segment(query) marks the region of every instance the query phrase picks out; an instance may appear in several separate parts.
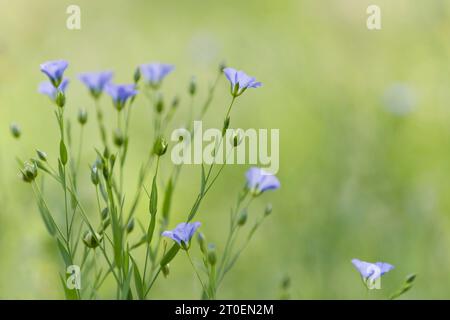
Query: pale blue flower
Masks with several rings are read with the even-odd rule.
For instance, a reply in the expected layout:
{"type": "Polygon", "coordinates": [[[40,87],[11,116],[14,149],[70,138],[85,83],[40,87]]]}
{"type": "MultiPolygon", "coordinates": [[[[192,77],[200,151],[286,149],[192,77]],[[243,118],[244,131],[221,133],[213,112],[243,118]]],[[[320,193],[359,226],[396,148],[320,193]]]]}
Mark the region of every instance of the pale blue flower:
{"type": "Polygon", "coordinates": [[[59,86],[62,80],[64,72],[68,66],[68,62],[64,60],[56,60],[54,61],[50,61],[43,63],[40,65],[40,69],[43,73],[47,75],[50,81],[55,87],[59,86]]]}
{"type": "Polygon", "coordinates": [[[39,84],[38,91],[40,93],[46,95],[52,100],[54,101],[56,98],[57,92],[60,91],[64,93],[68,84],[69,84],[69,79],[65,78],[61,81],[60,85],[56,88],[54,86],[51,82],[47,81],[42,82],[39,84]]]}
{"type": "Polygon", "coordinates": [[[95,98],[99,97],[103,91],[106,85],[111,81],[113,77],[113,73],[109,71],[102,72],[95,72],[83,73],[79,75],[79,79],[85,84],[95,98]]]}
{"type": "Polygon", "coordinates": [[[148,64],[142,64],[140,67],[141,73],[148,84],[155,87],[159,86],[163,79],[170,73],[174,70],[174,66],[169,64],[157,63],[150,63],[148,64]]]}
{"type": "Polygon", "coordinates": [[[113,101],[114,106],[119,110],[121,110],[125,105],[128,99],[133,97],[134,96],[138,93],[134,84],[122,84],[120,85],[109,83],[105,85],[105,91],[110,95],[113,101]]]}
{"type": "Polygon", "coordinates": [[[161,235],[170,238],[175,241],[182,247],[186,250],[189,246],[190,241],[192,237],[200,226],[202,224],[199,222],[194,222],[192,223],[181,223],[176,226],[176,228],[171,231],[164,231],[161,235]]]}
{"type": "Polygon", "coordinates": [[[372,282],[391,270],[395,267],[388,263],[380,262],[373,263],[362,261],[358,259],[352,259],[352,263],[359,272],[362,278],[366,281],[368,280],[372,282]]]}
{"type": "Polygon", "coordinates": [[[275,190],[280,188],[280,183],[276,176],[262,169],[263,168],[251,167],[246,173],[247,187],[253,195],[258,195],[268,190],[275,190]]]}
{"type": "Polygon", "coordinates": [[[240,95],[248,88],[257,88],[263,85],[261,82],[257,82],[255,78],[248,75],[245,72],[228,67],[222,70],[229,81],[231,85],[231,94],[235,97],[240,95]]]}

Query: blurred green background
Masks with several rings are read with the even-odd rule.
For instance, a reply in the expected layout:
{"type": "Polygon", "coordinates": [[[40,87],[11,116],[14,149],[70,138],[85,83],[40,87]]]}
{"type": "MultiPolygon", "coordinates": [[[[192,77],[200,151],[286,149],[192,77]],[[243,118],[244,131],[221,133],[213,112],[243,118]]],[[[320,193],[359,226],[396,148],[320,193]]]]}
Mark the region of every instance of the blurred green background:
{"type": "MultiPolygon", "coordinates": [[[[450,1],[378,0],[204,1],[199,0],[167,1],[48,1],[0,0],[0,298],[63,298],[57,272],[61,271],[60,257],[40,218],[30,187],[18,180],[16,156],[24,159],[34,156],[34,148],[45,150],[52,158],[57,154],[58,134],[50,101],[37,93],[37,84],[44,79],[38,64],[48,60],[63,58],[71,62],[66,74],[72,80],[68,92],[68,112],[74,118],[79,106],[91,111],[87,130],[88,142],[82,159],[85,171],[81,197],[91,209],[95,209],[87,165],[95,159],[93,148],[98,138],[91,99],[76,76],[81,71],[114,69],[116,82],[130,82],[135,67],[143,62],[158,61],[176,64],[176,71],[167,78],[164,87],[167,99],[176,93],[181,95],[180,114],[174,125],[180,125],[188,107],[187,85],[191,76],[196,75],[199,85],[199,102],[203,99],[221,61],[257,77],[264,85],[261,89],[249,90],[239,100],[232,113],[235,128],[280,128],[280,190],[266,194],[255,202],[251,218],[261,213],[266,203],[272,201],[274,210],[223,285],[218,298],[276,299],[280,297],[280,284],[285,275],[291,278],[291,297],[298,299],[364,298],[366,293],[350,261],[354,257],[369,261],[386,261],[397,267],[382,279],[383,289],[368,296],[378,298],[398,287],[407,273],[418,272],[416,287],[403,298],[449,298],[450,240],[450,40],[450,1]],[[366,8],[371,4],[379,4],[382,15],[382,31],[369,31],[366,27],[366,8]],[[81,30],[68,30],[66,9],[71,3],[81,6],[81,30]],[[7,131],[12,120],[20,123],[24,134],[18,142],[7,131]]],[[[202,232],[222,250],[224,244],[228,210],[249,166],[229,166],[201,207],[198,219],[203,222],[202,232]]],[[[137,170],[151,144],[151,115],[144,99],[139,98],[134,107],[130,166],[127,170],[127,187],[135,189],[137,170]]],[[[151,298],[199,298],[200,286],[184,256],[179,256],[172,266],[170,278],[158,280],[151,298]]],[[[171,226],[183,219],[194,200],[198,186],[200,166],[192,166],[182,171],[181,182],[176,192],[171,226]]],[[[219,128],[229,100],[228,84],[223,76],[206,121],[208,126],[219,128]]],[[[54,186],[49,200],[54,208],[60,207],[61,191],[54,186]]],[[[103,96],[102,107],[115,116],[109,100],[103,96]]],[[[141,203],[138,216],[146,219],[147,201],[141,203]]],[[[114,297],[114,291],[107,286],[101,297],[114,297]]],[[[171,172],[167,162],[162,169],[165,174],[171,172]]]]}

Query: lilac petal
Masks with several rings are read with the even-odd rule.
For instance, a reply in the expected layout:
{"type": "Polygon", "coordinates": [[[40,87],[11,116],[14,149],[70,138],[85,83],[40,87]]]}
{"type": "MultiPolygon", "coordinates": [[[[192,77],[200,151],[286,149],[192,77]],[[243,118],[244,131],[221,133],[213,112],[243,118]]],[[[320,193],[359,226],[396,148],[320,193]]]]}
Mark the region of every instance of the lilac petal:
{"type": "Polygon", "coordinates": [[[352,263],[359,272],[361,274],[362,278],[367,279],[373,272],[372,268],[373,264],[359,260],[360,259],[354,259],[353,258],[352,263]]]}
{"type": "Polygon", "coordinates": [[[379,268],[381,272],[381,276],[382,275],[388,272],[393,269],[394,269],[394,266],[388,263],[380,262],[376,262],[375,265],[377,265],[379,268]]]}
{"type": "Polygon", "coordinates": [[[275,190],[279,188],[280,188],[280,183],[278,179],[273,175],[269,175],[271,174],[267,175],[263,175],[258,187],[262,193],[263,192],[269,190],[275,190]]]}
{"type": "Polygon", "coordinates": [[[228,80],[231,84],[234,87],[237,82],[236,80],[237,72],[235,69],[229,67],[224,69],[223,70],[223,71],[228,80]]]}
{"type": "Polygon", "coordinates": [[[259,182],[261,177],[261,171],[260,169],[256,167],[252,167],[246,172],[247,184],[248,188],[251,189],[255,188],[259,182]]]}
{"type": "Polygon", "coordinates": [[[60,81],[62,77],[64,72],[68,66],[68,62],[64,60],[56,60],[54,61],[50,61],[43,63],[40,65],[40,69],[43,73],[47,75],[52,82],[56,82],[60,81]]]}

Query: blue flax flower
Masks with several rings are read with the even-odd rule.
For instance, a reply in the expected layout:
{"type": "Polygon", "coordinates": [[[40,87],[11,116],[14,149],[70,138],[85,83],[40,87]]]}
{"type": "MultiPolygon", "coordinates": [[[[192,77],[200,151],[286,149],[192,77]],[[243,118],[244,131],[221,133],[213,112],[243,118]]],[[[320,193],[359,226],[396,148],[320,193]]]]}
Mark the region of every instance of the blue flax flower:
{"type": "Polygon", "coordinates": [[[372,283],[377,279],[394,268],[391,264],[382,262],[371,263],[359,260],[360,259],[352,259],[352,263],[360,274],[364,281],[369,281],[372,283]]]}
{"type": "Polygon", "coordinates": [[[68,66],[68,62],[64,60],[56,60],[54,61],[50,61],[43,63],[40,65],[40,69],[43,73],[47,75],[50,81],[56,89],[60,85],[63,78],[64,71],[65,71],[68,66]]]}
{"type": "Polygon", "coordinates": [[[263,85],[261,82],[257,82],[255,78],[248,75],[245,72],[228,67],[222,70],[229,81],[231,85],[231,94],[235,97],[239,96],[248,88],[257,88],[263,85]]]}
{"type": "Polygon", "coordinates": [[[247,187],[254,196],[258,195],[268,190],[275,190],[280,188],[280,183],[276,176],[260,168],[252,167],[247,171],[246,175],[247,183],[247,187]]]}
{"type": "Polygon", "coordinates": [[[202,224],[199,222],[195,222],[191,223],[181,223],[176,226],[176,228],[171,231],[164,231],[161,235],[170,238],[178,243],[182,248],[187,250],[189,248],[189,244],[192,237],[200,226],[202,224]]]}
{"type": "Polygon", "coordinates": [[[69,82],[70,81],[66,78],[65,78],[61,81],[60,85],[56,88],[54,86],[51,82],[47,81],[41,82],[38,88],[38,92],[42,94],[47,95],[51,100],[55,101],[58,91],[60,91],[64,93],[69,82]]]}
{"type": "Polygon", "coordinates": [[[170,73],[174,70],[174,66],[169,64],[157,63],[151,63],[147,64],[142,64],[140,67],[141,73],[149,85],[153,86],[154,87],[158,87],[164,78],[170,73]]]}
{"type": "Polygon", "coordinates": [[[105,87],[106,92],[110,95],[113,101],[114,105],[119,111],[122,110],[126,103],[128,99],[134,96],[138,93],[134,84],[124,84],[118,85],[110,83],[108,83],[105,87]]]}
{"type": "Polygon", "coordinates": [[[83,82],[90,91],[93,97],[98,98],[101,94],[107,84],[111,81],[113,77],[113,73],[109,71],[103,72],[95,72],[83,73],[79,75],[79,79],[83,82]]]}

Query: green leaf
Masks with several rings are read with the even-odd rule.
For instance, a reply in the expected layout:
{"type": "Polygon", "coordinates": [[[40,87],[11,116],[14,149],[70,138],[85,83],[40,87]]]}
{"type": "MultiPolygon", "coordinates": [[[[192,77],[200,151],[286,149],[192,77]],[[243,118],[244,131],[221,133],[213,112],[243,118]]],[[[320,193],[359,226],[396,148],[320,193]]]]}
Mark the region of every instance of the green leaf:
{"type": "Polygon", "coordinates": [[[178,244],[174,244],[171,248],[164,256],[161,260],[160,265],[162,267],[163,267],[168,264],[173,260],[180,249],[180,247],[178,244]]]}
{"type": "Polygon", "coordinates": [[[44,224],[46,228],[50,235],[54,236],[56,233],[56,224],[51,214],[42,197],[38,196],[38,205],[39,211],[44,222],[44,224]]]}
{"type": "Polygon", "coordinates": [[[61,139],[60,144],[60,159],[62,163],[64,166],[66,165],[68,160],[67,149],[63,141],[61,139]]]}
{"type": "Polygon", "coordinates": [[[205,169],[203,163],[202,164],[201,180],[201,184],[200,195],[203,196],[204,196],[205,189],[206,185],[206,180],[205,169]]]}
{"type": "Polygon", "coordinates": [[[72,260],[69,253],[66,248],[60,240],[58,237],[57,242],[58,249],[63,259],[66,266],[66,267],[72,265],[72,260]]]}
{"type": "Polygon", "coordinates": [[[152,188],[150,196],[149,211],[152,216],[156,215],[157,209],[158,196],[157,185],[156,180],[157,176],[155,173],[152,184],[152,188]]]}
{"type": "Polygon", "coordinates": [[[140,300],[143,300],[144,298],[144,294],[143,281],[140,274],[139,269],[134,259],[130,256],[133,266],[133,270],[135,286],[137,294],[140,300]]]}
{"type": "Polygon", "coordinates": [[[172,179],[169,179],[169,181],[166,188],[164,198],[162,209],[162,216],[165,222],[167,223],[170,211],[171,204],[172,198],[173,188],[173,184],[172,179]]]}

